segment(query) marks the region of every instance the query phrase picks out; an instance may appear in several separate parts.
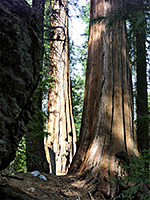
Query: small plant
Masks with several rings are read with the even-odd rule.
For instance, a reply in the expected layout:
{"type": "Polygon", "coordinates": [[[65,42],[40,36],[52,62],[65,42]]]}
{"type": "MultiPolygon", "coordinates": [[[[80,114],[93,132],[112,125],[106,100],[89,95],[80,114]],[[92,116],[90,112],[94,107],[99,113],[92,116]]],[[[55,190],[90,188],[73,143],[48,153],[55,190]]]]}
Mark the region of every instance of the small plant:
{"type": "Polygon", "coordinates": [[[121,192],[116,198],[118,199],[127,200],[148,200],[150,196],[150,180],[149,176],[150,158],[150,152],[146,150],[142,152],[144,153],[138,157],[134,158],[132,158],[132,160],[129,164],[129,165],[122,166],[125,170],[127,173],[127,175],[119,179],[119,185],[123,188],[124,188],[121,192]]]}
{"type": "Polygon", "coordinates": [[[18,149],[16,153],[16,157],[12,163],[11,162],[10,168],[14,169],[12,170],[12,174],[21,173],[22,173],[26,172],[27,168],[26,170],[26,145],[25,138],[23,135],[22,139],[19,144],[18,149]]]}
{"type": "Polygon", "coordinates": [[[22,139],[19,144],[18,148],[16,152],[16,156],[15,158],[6,169],[2,170],[1,173],[3,175],[13,175],[19,173],[25,173],[27,171],[26,164],[26,145],[25,138],[23,135],[22,139]]]}

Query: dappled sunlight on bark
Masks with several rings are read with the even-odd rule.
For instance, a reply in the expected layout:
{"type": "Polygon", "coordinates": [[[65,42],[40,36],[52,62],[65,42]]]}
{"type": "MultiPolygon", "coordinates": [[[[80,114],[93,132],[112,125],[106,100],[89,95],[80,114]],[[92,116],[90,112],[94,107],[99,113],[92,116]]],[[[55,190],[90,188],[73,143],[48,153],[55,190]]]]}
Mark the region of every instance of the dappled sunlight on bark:
{"type": "Polygon", "coordinates": [[[48,161],[50,165],[50,172],[53,173],[52,168],[56,168],[55,169],[57,175],[62,175],[66,174],[71,163],[74,155],[76,151],[76,141],[77,141],[72,110],[71,100],[70,81],[70,68],[69,64],[68,33],[68,15],[67,11],[68,7],[68,1],[63,0],[63,5],[60,5],[59,1],[55,2],[53,9],[58,11],[51,17],[51,24],[53,33],[53,37],[50,43],[51,48],[50,49],[50,77],[54,77],[55,79],[53,83],[54,87],[49,89],[48,100],[48,110],[49,114],[48,125],[48,133],[46,145],[46,152],[48,161]],[[49,150],[53,156],[52,157],[56,160],[53,160],[49,154],[49,150]]]}
{"type": "MultiPolygon", "coordinates": [[[[133,108],[132,97],[131,69],[129,63],[125,22],[122,20],[116,20],[108,27],[108,19],[104,19],[97,23],[90,23],[90,33],[88,47],[88,54],[86,78],[85,93],[83,112],[80,137],[79,148],[74,158],[69,172],[72,173],[80,172],[82,175],[86,174],[82,181],[89,185],[95,184],[99,191],[107,196],[107,198],[114,198],[117,192],[117,183],[109,180],[116,178],[124,173],[124,170],[117,165],[122,162],[128,164],[128,156],[137,156],[138,152],[134,140],[133,108]]],[[[91,1],[91,19],[101,16],[109,15],[112,7],[117,10],[122,5],[120,0],[117,5],[115,1],[103,2],[99,0],[95,2],[91,1]],[[102,6],[97,8],[98,4],[102,6]]]]}

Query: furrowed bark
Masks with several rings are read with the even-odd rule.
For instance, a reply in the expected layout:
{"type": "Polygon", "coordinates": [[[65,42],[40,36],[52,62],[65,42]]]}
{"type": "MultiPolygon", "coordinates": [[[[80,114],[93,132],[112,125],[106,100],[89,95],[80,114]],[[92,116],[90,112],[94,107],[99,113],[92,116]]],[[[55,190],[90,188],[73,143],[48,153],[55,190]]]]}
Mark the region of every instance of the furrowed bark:
{"type": "Polygon", "coordinates": [[[68,1],[64,0],[62,2],[58,1],[54,3],[53,8],[54,13],[51,18],[51,24],[52,36],[50,44],[51,48],[50,49],[50,76],[54,77],[55,79],[54,83],[55,87],[49,89],[48,100],[49,103],[48,108],[49,115],[48,124],[48,130],[49,136],[47,137],[46,150],[47,158],[50,165],[50,172],[56,171],[56,174],[66,174],[71,163],[74,155],[76,151],[76,134],[73,117],[72,110],[71,98],[70,83],[70,75],[69,56],[68,39],[69,41],[68,32],[68,1]],[[56,162],[52,161],[49,154],[49,149],[55,156],[56,162]],[[57,166],[53,166],[55,162],[57,166]],[[53,167],[55,170],[52,170],[53,167]]]}
{"type": "MultiPolygon", "coordinates": [[[[135,142],[134,141],[133,108],[132,95],[131,70],[128,57],[127,37],[125,21],[118,17],[116,17],[118,10],[122,12],[125,6],[122,1],[106,1],[98,0],[96,1],[91,1],[91,10],[90,8],[91,21],[94,19],[103,17],[104,18],[97,23],[90,23],[90,30],[88,48],[88,54],[86,80],[84,102],[81,130],[79,144],[79,148],[73,160],[69,173],[77,173],[88,174],[85,176],[91,176],[94,178],[91,182],[95,184],[97,192],[97,199],[101,199],[114,198],[116,194],[117,182],[108,181],[123,174],[123,169],[117,165],[121,162],[128,164],[128,156],[135,156],[138,154],[135,142]],[[112,21],[110,24],[110,17],[112,21]]],[[[85,182],[88,180],[85,177],[85,182]]]]}

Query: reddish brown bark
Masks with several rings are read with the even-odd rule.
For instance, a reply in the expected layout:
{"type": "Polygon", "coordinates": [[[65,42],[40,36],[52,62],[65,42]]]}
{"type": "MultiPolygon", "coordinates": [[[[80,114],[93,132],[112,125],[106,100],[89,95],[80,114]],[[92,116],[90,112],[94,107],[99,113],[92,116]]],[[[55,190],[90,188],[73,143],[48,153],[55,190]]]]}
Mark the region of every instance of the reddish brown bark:
{"type": "Polygon", "coordinates": [[[68,42],[68,1],[64,0],[60,3],[58,0],[53,6],[53,11],[55,11],[51,18],[51,28],[53,36],[51,40],[50,59],[50,76],[53,76],[55,79],[55,88],[50,88],[48,96],[48,104],[49,102],[48,109],[49,113],[48,126],[48,131],[49,135],[47,138],[46,146],[47,158],[50,164],[50,172],[58,174],[66,174],[69,166],[76,151],[76,135],[73,117],[72,112],[71,100],[70,81],[69,53],[68,42]],[[51,160],[49,153],[49,149],[51,153],[51,157],[55,157],[56,163],[52,158],[51,160]],[[57,169],[51,169],[55,167],[57,169]]]}
{"type": "MultiPolygon", "coordinates": [[[[131,71],[128,58],[126,28],[124,20],[120,20],[115,17],[111,26],[107,26],[110,18],[106,18],[98,23],[90,23],[90,31],[88,47],[88,54],[86,78],[85,94],[81,129],[79,147],[78,151],[74,158],[69,172],[74,173],[79,172],[83,173],[87,171],[95,179],[90,182],[95,184],[99,193],[96,199],[102,199],[115,197],[116,191],[116,183],[107,180],[121,175],[122,171],[120,167],[118,167],[118,163],[122,161],[126,162],[128,155],[134,155],[138,154],[134,139],[135,139],[133,121],[132,85],[131,80],[131,71]]],[[[113,13],[117,13],[119,10],[124,9],[124,4],[122,0],[114,1],[116,0],[108,1],[97,0],[95,1],[91,0],[91,11],[90,9],[91,20],[102,16],[106,17],[110,15],[113,20],[113,13]]]]}

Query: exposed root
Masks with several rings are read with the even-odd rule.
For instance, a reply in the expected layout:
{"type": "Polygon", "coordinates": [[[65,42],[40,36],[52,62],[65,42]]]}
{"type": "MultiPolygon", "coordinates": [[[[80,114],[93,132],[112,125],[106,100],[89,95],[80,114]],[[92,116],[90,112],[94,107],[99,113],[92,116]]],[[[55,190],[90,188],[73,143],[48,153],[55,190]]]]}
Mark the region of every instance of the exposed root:
{"type": "Polygon", "coordinates": [[[94,198],[90,192],[88,192],[91,199],[92,200],[96,200],[94,198]]]}

